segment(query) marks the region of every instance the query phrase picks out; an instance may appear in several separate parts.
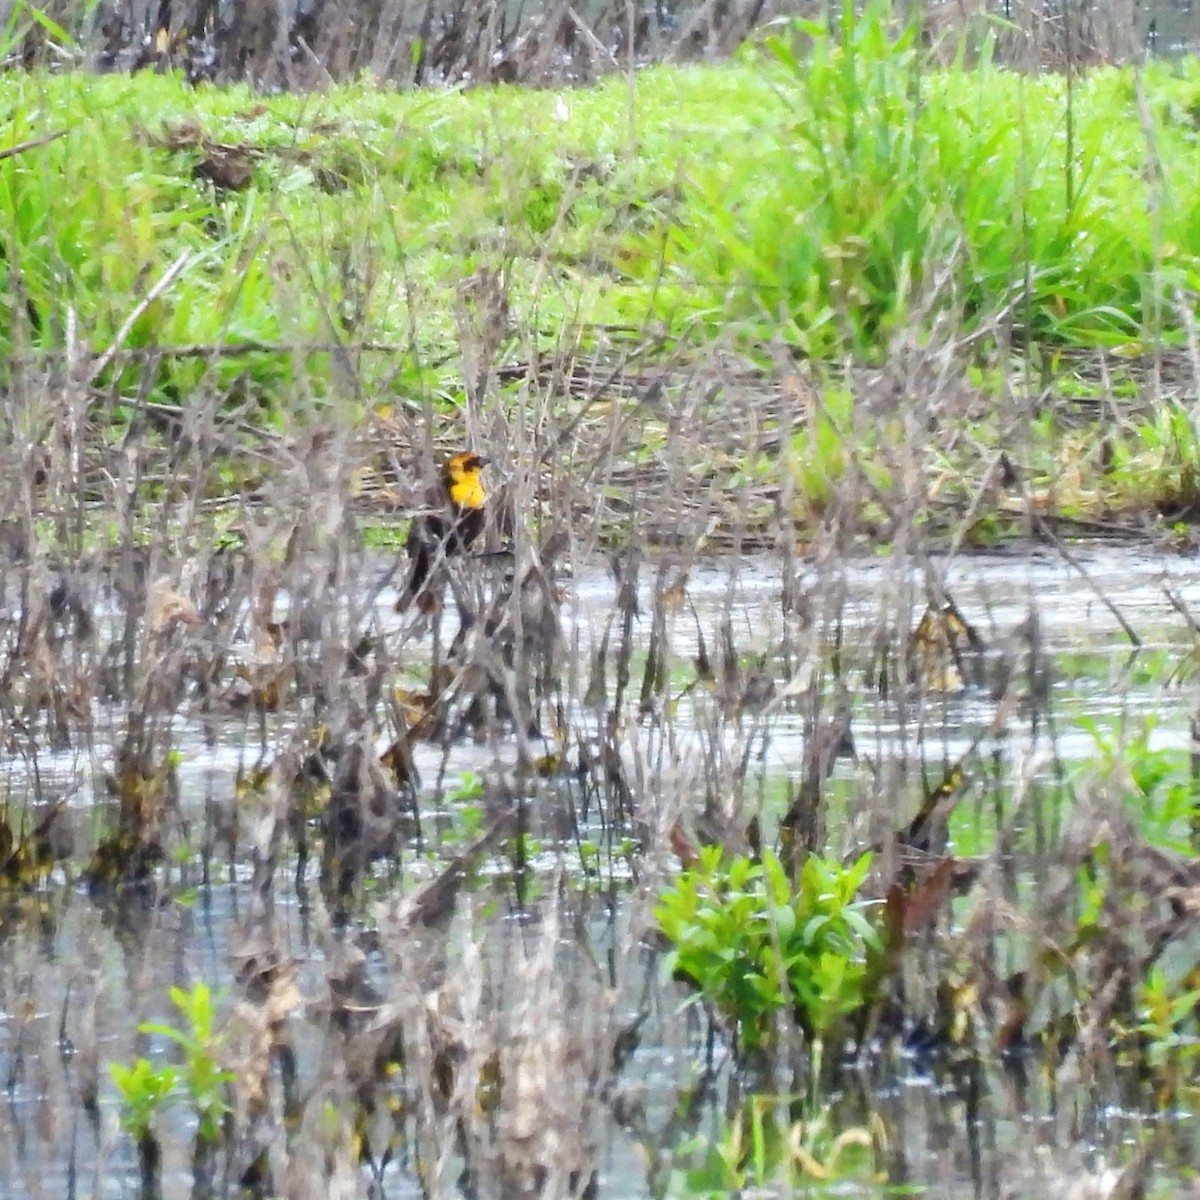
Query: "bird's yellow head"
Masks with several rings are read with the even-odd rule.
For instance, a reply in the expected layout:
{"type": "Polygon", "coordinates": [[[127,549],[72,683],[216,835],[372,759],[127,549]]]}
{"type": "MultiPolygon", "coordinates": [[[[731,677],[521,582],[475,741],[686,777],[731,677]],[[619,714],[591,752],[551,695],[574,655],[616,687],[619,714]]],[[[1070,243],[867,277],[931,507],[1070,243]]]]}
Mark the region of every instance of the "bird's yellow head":
{"type": "Polygon", "coordinates": [[[462,452],[452,456],[445,464],[444,475],[448,494],[452,504],[457,508],[477,510],[484,508],[486,500],[482,479],[482,472],[488,460],[472,452],[462,452]]]}

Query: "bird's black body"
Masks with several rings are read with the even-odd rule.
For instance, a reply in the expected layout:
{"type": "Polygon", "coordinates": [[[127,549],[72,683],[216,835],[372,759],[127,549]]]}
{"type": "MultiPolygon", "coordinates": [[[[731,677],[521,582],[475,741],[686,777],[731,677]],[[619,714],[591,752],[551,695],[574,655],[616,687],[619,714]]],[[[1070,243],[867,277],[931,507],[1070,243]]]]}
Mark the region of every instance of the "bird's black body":
{"type": "Polygon", "coordinates": [[[410,565],[407,579],[397,608],[404,609],[415,601],[425,612],[437,608],[437,598],[431,585],[437,567],[445,558],[465,554],[483,531],[486,523],[485,495],[479,476],[487,461],[476,454],[464,453],[453,456],[445,465],[441,485],[428,496],[428,505],[414,517],[406,543],[406,550],[410,565]]]}

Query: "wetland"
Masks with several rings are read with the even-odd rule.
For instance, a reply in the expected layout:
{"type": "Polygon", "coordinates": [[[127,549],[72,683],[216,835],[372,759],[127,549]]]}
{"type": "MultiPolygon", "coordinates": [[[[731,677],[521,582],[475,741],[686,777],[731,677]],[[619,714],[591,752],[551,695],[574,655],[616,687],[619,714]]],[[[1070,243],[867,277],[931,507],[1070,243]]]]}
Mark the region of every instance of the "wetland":
{"type": "Polygon", "coordinates": [[[758,29],[727,62],[615,67],[591,85],[389,88],[381,75],[300,92],[184,78],[170,27],[133,75],[47,68],[85,60],[50,14],[15,11],[0,81],[9,139],[0,156],[0,773],[0,1197],[328,1197],[1177,1196],[1196,1191],[1200,574],[1197,565],[1200,236],[1194,189],[1200,74],[1193,59],[1022,72],[1003,64],[999,34],[939,55],[916,25],[877,5],[758,29]],[[437,536],[442,464],[463,449],[489,458],[469,539],[437,536]],[[405,595],[412,524],[425,531],[430,588],[405,595]]]}
{"type": "MultiPolygon", "coordinates": [[[[979,682],[945,678],[955,664],[921,665],[929,677],[882,695],[877,685],[880,624],[915,629],[925,605],[921,574],[888,559],[799,569],[793,588],[807,603],[785,614],[784,581],[771,559],[649,557],[625,600],[607,564],[582,564],[564,585],[561,636],[572,666],[528,742],[496,731],[412,738],[406,786],[389,785],[395,825],[345,895],[328,859],[303,844],[334,836],[324,814],[343,773],[330,747],[314,750],[302,703],[245,708],[235,685],[222,712],[198,698],[181,705],[159,735],[172,761],[157,830],[163,856],[137,876],[126,846],[118,884],[93,872],[130,802],[149,821],[148,784],[113,778],[126,723],[97,703],[89,736],[57,750],[13,754],[5,775],[9,819],[44,844],[34,866],[12,849],[0,981],[8,1097],[2,1116],[9,1195],[140,1195],[140,1166],[107,1065],[171,1061],[169,1029],[193,1031],[176,1000],[211,987],[217,1014],[210,1049],[226,1069],[231,1137],[209,1189],[253,1191],[256,1166],[285,1194],[310,1195],[342,1174],[343,1195],[457,1194],[479,1172],[508,1188],[550,1188],[585,1170],[595,1195],[694,1195],[729,1187],[745,1105],[803,1131],[809,1186],[836,1179],[836,1194],[886,1195],[905,1185],[929,1195],[1097,1194],[1136,1171],[1152,1194],[1177,1194],[1196,1166],[1175,1024],[1156,1071],[1129,1064],[1130,1046],[1110,1030],[1084,1055],[1073,1043],[1097,996],[1038,958],[1061,954],[1073,973],[1114,969],[1099,929],[1140,962],[1138,1015],[1150,1019],[1147,972],[1185,972],[1196,949],[1187,923],[1163,932],[1162,967],[1140,928],[1089,927],[1085,896],[1071,894],[1069,916],[1049,910],[1074,872],[1095,872],[1101,910],[1118,899],[1108,853],[1127,856],[1148,904],[1185,904],[1191,867],[1194,611],[1200,587],[1192,560],[1118,545],[1057,553],[1032,547],[935,564],[958,611],[983,642],[979,682]],[[920,962],[902,1020],[892,1017],[824,1067],[739,1054],[733,1030],[662,969],[667,946],[655,929],[654,902],[704,832],[745,849],[744,822],[757,819],[769,844],[815,768],[820,771],[825,851],[844,861],[875,848],[867,895],[913,870],[923,905],[904,952],[920,962]],[[962,772],[938,842],[912,863],[914,819],[953,770],[962,772]],[[817,762],[824,717],[842,688],[856,699],[833,761],[817,762]],[[636,605],[629,650],[599,661],[622,602],[636,605]],[[845,668],[839,681],[813,665],[834,628],[845,668]],[[687,603],[663,606],[662,567],[685,572],[687,603]],[[1010,989],[1021,974],[1032,992],[1017,1036],[1010,989]],[[934,885],[939,862],[964,868],[953,889],[934,885]],[[984,955],[992,995],[971,978],[984,955]],[[617,715],[623,660],[633,682],[617,715]],[[1163,1071],[1181,1090],[1163,1105],[1163,1071]],[[310,805],[301,830],[290,809],[310,805]]],[[[353,600],[383,647],[403,646],[404,672],[427,679],[431,642],[395,611],[386,557],[366,553],[353,600]]],[[[194,1194],[197,1116],[181,1098],[158,1113],[163,1195],[194,1194]]],[[[209,631],[183,623],[172,634],[198,651],[209,631]]],[[[472,702],[454,682],[441,702],[461,712],[472,702]]],[[[377,728],[367,744],[385,757],[395,730],[377,728]]],[[[253,644],[236,638],[233,657],[253,662],[253,644]]]]}

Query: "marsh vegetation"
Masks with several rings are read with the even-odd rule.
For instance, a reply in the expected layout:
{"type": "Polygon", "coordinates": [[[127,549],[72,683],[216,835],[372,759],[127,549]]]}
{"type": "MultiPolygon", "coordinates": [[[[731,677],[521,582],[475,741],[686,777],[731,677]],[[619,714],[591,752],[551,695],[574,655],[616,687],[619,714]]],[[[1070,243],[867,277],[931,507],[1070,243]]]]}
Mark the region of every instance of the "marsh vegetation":
{"type": "Polygon", "coordinates": [[[620,72],[588,88],[391,91],[370,82],[268,96],[243,85],[192,88],[177,74],[4,73],[9,150],[1,155],[0,722],[6,785],[0,840],[0,1194],[128,1196],[684,1196],[753,1194],[1177,1196],[1196,1170],[1196,664],[1197,334],[1200,222],[1194,190],[1200,74],[1191,60],[1048,75],[1002,69],[985,38],[969,56],[932,56],[915,29],[880,8],[827,25],[777,23],[724,63],[620,72]],[[401,604],[404,538],[448,454],[486,453],[487,520],[435,567],[439,603],[401,604]]]}

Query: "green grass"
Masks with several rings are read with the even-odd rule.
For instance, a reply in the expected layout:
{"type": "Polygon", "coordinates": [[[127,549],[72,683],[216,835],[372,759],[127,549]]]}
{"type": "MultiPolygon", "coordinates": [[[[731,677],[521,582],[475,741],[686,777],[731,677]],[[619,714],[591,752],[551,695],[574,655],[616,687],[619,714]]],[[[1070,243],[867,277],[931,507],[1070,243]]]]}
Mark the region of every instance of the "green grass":
{"type": "Polygon", "coordinates": [[[1192,186],[1200,76],[1194,65],[1153,67],[1144,77],[1164,179],[1153,197],[1146,176],[1151,149],[1134,111],[1134,78],[1129,71],[1096,71],[1076,85],[1074,163],[1065,162],[1066,88],[1060,77],[1027,78],[986,65],[930,71],[907,42],[887,43],[878,22],[864,21],[844,48],[818,35],[802,57],[780,41],[776,58],[710,68],[655,68],[639,75],[633,96],[622,78],[580,92],[477,91],[397,95],[364,84],[318,97],[256,97],[243,88],[193,91],[173,77],[5,76],[0,85],[12,142],[67,128],[66,138],[0,163],[7,262],[18,268],[50,341],[69,297],[98,340],[113,336],[134,297],[183,249],[203,258],[135,328],[133,342],[339,336],[402,338],[415,319],[423,344],[442,345],[449,332],[444,289],[486,262],[509,260],[526,317],[610,319],[689,311],[775,322],[812,353],[878,352],[945,268],[965,318],[993,310],[1032,280],[1020,309],[1031,335],[1071,342],[1126,342],[1146,335],[1152,300],[1200,278],[1200,203],[1192,186]],[[186,133],[257,151],[247,190],[221,193],[191,175],[202,150],[182,142],[186,133]],[[664,241],[671,285],[649,291],[664,241]],[[1158,245],[1148,209],[1159,204],[1158,245]]]}
{"type": "MultiPolygon", "coordinates": [[[[261,101],[244,89],[192,92],[179,79],[149,76],[88,78],[8,75],[0,85],[14,143],[63,128],[67,137],[0,163],[0,206],[6,274],[18,276],[24,297],[0,319],[0,349],[27,339],[36,347],[61,347],[69,307],[85,340],[102,349],[112,340],[136,302],[180,253],[191,252],[194,262],[132,328],[126,345],[368,341],[400,345],[409,359],[392,383],[400,396],[455,376],[453,370],[427,377],[422,369],[452,353],[456,289],[483,265],[506,269],[518,324],[557,336],[565,322],[628,318],[623,289],[592,267],[621,242],[621,208],[656,190],[654,171],[622,150],[626,124],[620,94],[584,93],[569,99],[570,118],[559,120],[550,95],[514,92],[401,96],[361,86],[318,99],[287,96],[261,101]],[[236,192],[216,190],[193,172],[205,155],[199,137],[251,151],[251,186],[236,192]]],[[[221,389],[248,367],[239,358],[213,368],[201,359],[172,363],[162,398],[173,401],[206,378],[221,389]]],[[[257,389],[268,400],[296,391],[295,360],[266,353],[248,363],[257,389]]],[[[328,391],[331,364],[317,355],[303,360],[305,383],[319,398],[328,391]]]]}
{"type": "MultiPolygon", "coordinates": [[[[109,346],[134,314],[125,347],[263,343],[261,352],[222,357],[167,357],[149,398],[174,405],[203,388],[265,425],[333,406],[356,421],[373,408],[428,403],[444,412],[462,400],[461,323],[487,324],[476,281],[488,273],[508,304],[497,354],[517,358],[616,326],[651,326],[691,347],[720,336],[765,365],[769,345],[828,362],[884,362],[901,339],[1005,329],[1011,344],[1045,367],[1065,350],[1183,344],[1177,299],[1200,288],[1200,205],[1193,179],[1200,120],[1200,66],[1191,61],[1095,72],[1076,78],[1018,75],[982,61],[936,69],[879,9],[831,35],[804,24],[720,67],[657,67],[581,91],[449,90],[399,94],[365,83],[315,95],[256,96],[244,88],[190,90],[177,76],[3,75],[0,85],[10,144],[62,130],[64,137],[0,162],[0,269],[8,302],[0,311],[0,353],[109,346]],[[249,167],[247,187],[223,191],[195,173],[217,142],[249,167]],[[367,343],[348,382],[328,349],[367,343]],[[181,254],[191,257],[154,303],[136,308],[181,254]]],[[[1181,408],[1178,420],[1131,426],[1115,441],[1108,480],[1088,479],[1069,511],[1109,510],[1153,491],[1190,505],[1197,493],[1190,422],[1181,408]]],[[[828,393],[839,408],[796,437],[788,462],[803,495],[798,518],[818,516],[848,470],[840,429],[854,433],[858,464],[877,457],[850,416],[859,399],[851,388],[828,393]]],[[[95,383],[136,392],[141,364],[119,356],[95,383]]],[[[992,358],[983,376],[998,392],[1007,365],[992,358]]],[[[1031,451],[1057,470],[1057,437],[1031,451]]],[[[887,494],[893,468],[881,461],[873,487],[887,494]]],[[[984,429],[979,464],[999,430],[984,429]]],[[[977,478],[965,470],[961,494],[973,495],[977,478]]]]}
{"type": "Polygon", "coordinates": [[[758,127],[690,171],[687,218],[671,231],[668,259],[703,307],[725,297],[720,313],[771,328],[807,354],[880,356],[894,332],[945,310],[966,331],[1008,309],[1022,339],[1050,344],[1127,346],[1160,333],[1178,337],[1174,289],[1194,287],[1200,275],[1200,205],[1190,184],[1198,130],[1194,115],[1199,83],[1195,64],[1156,64],[1141,77],[1152,126],[1144,128],[1137,115],[1138,78],[1131,70],[1102,70],[1079,79],[1072,94],[1063,76],[1015,74],[987,62],[932,71],[907,34],[892,38],[877,11],[848,26],[840,42],[813,25],[771,44],[775,63],[759,63],[758,127]]]}

